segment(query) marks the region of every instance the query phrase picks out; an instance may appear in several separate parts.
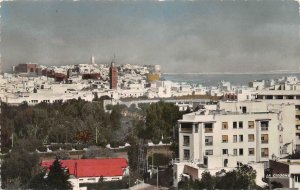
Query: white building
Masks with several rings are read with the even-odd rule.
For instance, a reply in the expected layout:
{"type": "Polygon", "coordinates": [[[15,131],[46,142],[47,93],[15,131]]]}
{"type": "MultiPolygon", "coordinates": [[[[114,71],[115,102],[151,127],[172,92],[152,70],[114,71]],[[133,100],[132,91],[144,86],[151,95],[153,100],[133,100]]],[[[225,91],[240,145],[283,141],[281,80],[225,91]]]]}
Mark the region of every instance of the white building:
{"type": "MultiPolygon", "coordinates": [[[[220,102],[217,110],[202,110],[192,113],[183,115],[183,118],[179,121],[179,159],[180,163],[175,167],[177,170],[176,176],[181,176],[184,165],[195,165],[197,170],[193,171],[195,176],[201,177],[201,173],[206,169],[214,173],[223,169],[231,169],[237,166],[237,161],[244,164],[266,162],[271,158],[278,158],[283,157],[292,152],[295,148],[295,123],[294,116],[295,110],[294,105],[270,105],[265,102],[243,101],[245,102],[220,102]]],[[[263,166],[257,166],[259,169],[263,166]]]]}

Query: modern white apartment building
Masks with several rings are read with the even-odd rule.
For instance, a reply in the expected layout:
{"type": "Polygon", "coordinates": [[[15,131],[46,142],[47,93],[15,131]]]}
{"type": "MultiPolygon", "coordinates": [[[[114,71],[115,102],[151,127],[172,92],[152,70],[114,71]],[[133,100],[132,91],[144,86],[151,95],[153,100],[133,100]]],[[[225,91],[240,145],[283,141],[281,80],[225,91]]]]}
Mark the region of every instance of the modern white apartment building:
{"type": "MultiPolygon", "coordinates": [[[[268,105],[264,102],[249,102],[220,102],[218,110],[210,111],[204,110],[184,115],[182,120],[179,120],[179,138],[180,160],[192,160],[196,162],[205,162],[205,156],[214,156],[231,155],[237,157],[239,161],[244,163],[266,161],[273,156],[281,157],[292,151],[292,147],[295,142],[295,132],[293,114],[295,112],[294,105],[287,105],[280,107],[272,106],[268,105]],[[287,147],[286,143],[290,143],[287,147]]],[[[225,167],[228,160],[223,162],[225,167]]]]}
{"type": "MultiPolygon", "coordinates": [[[[243,102],[220,102],[216,110],[203,110],[183,115],[182,119],[178,121],[179,125],[179,160],[181,164],[189,166],[194,165],[193,173],[200,178],[200,173],[206,170],[216,172],[222,169],[233,169],[237,166],[238,162],[244,164],[262,162],[266,162],[270,159],[285,157],[288,153],[292,153],[295,148],[295,141],[296,139],[294,126],[295,124],[294,116],[295,112],[295,105],[271,105],[261,101],[245,101],[243,102]]],[[[184,173],[184,169],[177,164],[177,171],[176,175],[180,176],[181,171],[184,173]]]]}

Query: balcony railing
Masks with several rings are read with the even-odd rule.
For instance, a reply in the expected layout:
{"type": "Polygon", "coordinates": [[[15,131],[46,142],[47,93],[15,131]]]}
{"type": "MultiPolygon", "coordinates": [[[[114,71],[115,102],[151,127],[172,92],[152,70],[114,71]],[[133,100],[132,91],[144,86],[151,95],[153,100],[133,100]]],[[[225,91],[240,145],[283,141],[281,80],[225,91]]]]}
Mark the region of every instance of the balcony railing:
{"type": "Polygon", "coordinates": [[[269,157],[269,155],[265,153],[263,153],[262,152],[261,157],[269,157]]]}
{"type": "Polygon", "coordinates": [[[189,142],[185,142],[184,141],[183,146],[190,146],[190,143],[189,142]]]}
{"type": "Polygon", "coordinates": [[[212,146],[213,144],[213,142],[205,142],[205,145],[208,146],[212,146]]]}
{"type": "Polygon", "coordinates": [[[268,144],[268,140],[262,140],[261,143],[264,144],[268,144]]]}
{"type": "Polygon", "coordinates": [[[268,131],[268,127],[264,126],[262,126],[261,129],[263,131],[268,131]]]}
{"type": "Polygon", "coordinates": [[[204,132],[205,130],[205,133],[212,133],[213,131],[213,129],[211,128],[205,128],[204,132]]]}
{"type": "Polygon", "coordinates": [[[192,128],[181,128],[181,132],[184,133],[192,133],[193,132],[192,128]]]}

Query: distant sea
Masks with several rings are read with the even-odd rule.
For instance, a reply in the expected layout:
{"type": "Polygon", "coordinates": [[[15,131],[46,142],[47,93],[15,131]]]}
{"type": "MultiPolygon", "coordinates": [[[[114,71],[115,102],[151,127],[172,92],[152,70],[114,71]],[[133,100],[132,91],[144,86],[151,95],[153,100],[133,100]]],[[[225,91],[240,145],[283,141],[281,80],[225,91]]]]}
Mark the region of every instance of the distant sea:
{"type": "Polygon", "coordinates": [[[221,81],[226,81],[231,82],[232,85],[238,85],[236,86],[247,85],[250,81],[259,80],[264,80],[277,79],[288,76],[296,76],[299,80],[300,78],[300,73],[265,73],[267,74],[259,73],[252,73],[250,74],[162,74],[162,78],[173,82],[185,82],[191,84],[201,84],[204,86],[217,86],[220,82],[221,81]]]}

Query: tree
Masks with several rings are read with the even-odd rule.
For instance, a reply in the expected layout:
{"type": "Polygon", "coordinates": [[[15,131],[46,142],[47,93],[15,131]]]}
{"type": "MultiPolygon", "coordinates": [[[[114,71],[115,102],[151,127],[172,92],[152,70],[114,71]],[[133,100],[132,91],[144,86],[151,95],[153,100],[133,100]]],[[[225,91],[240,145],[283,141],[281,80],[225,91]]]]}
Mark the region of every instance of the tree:
{"type": "Polygon", "coordinates": [[[245,165],[241,165],[237,170],[233,170],[228,172],[223,171],[217,175],[220,179],[217,183],[216,186],[216,188],[229,189],[252,189],[256,187],[255,180],[256,176],[256,172],[251,166],[245,165]]]}
{"type": "Polygon", "coordinates": [[[28,188],[31,189],[36,190],[47,189],[47,182],[46,178],[45,180],[46,170],[42,170],[42,171],[33,177],[29,183],[28,188]]]}
{"type": "Polygon", "coordinates": [[[58,189],[60,190],[71,189],[72,187],[71,183],[68,181],[69,177],[69,172],[63,168],[58,158],[56,158],[53,163],[50,167],[50,170],[48,174],[47,180],[47,184],[50,189],[58,189]]]}
{"type": "Polygon", "coordinates": [[[142,130],[139,130],[139,134],[145,134],[143,135],[145,139],[150,139],[155,142],[159,142],[160,141],[162,137],[166,138],[171,138],[173,135],[173,128],[177,123],[178,119],[182,118],[182,114],[179,110],[177,106],[172,103],[168,103],[161,101],[157,103],[154,103],[148,106],[138,104],[142,107],[142,113],[145,114],[145,126],[142,130]]]}
{"type": "Polygon", "coordinates": [[[26,186],[27,184],[33,176],[34,175],[34,171],[38,165],[39,157],[36,153],[29,153],[22,149],[14,149],[4,157],[1,170],[2,170],[2,181],[5,189],[7,189],[10,187],[14,188],[18,188],[26,186]]]}
{"type": "Polygon", "coordinates": [[[202,175],[201,180],[197,183],[196,183],[199,189],[206,189],[210,190],[215,189],[216,177],[211,175],[210,173],[205,171],[205,172],[202,173],[202,175]]]}
{"type": "Polygon", "coordinates": [[[138,157],[138,147],[139,149],[138,145],[131,145],[128,150],[127,155],[128,153],[129,166],[131,170],[135,170],[137,169],[138,157]]]}

